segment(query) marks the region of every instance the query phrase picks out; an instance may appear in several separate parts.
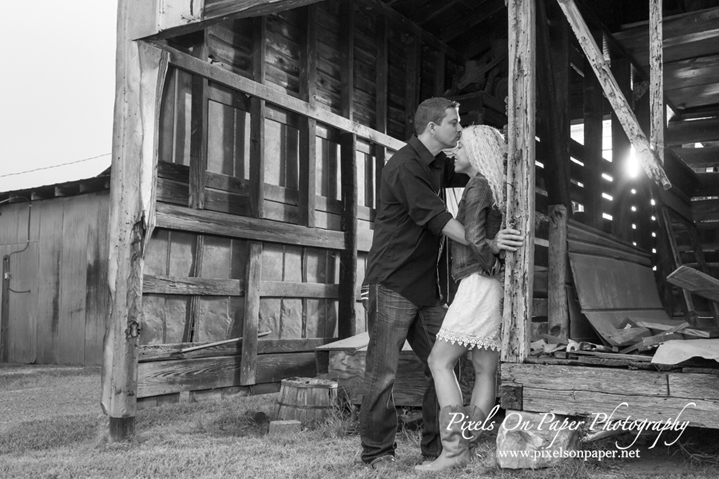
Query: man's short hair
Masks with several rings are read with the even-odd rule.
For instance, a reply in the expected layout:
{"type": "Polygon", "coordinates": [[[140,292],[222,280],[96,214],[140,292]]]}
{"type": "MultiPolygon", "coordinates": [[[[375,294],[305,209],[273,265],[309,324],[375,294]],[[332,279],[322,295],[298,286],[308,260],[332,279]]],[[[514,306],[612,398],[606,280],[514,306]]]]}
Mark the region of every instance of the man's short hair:
{"type": "Polygon", "coordinates": [[[418,107],[414,117],[415,132],[418,136],[424,132],[430,122],[432,122],[439,125],[444,117],[448,108],[458,108],[460,103],[445,98],[435,97],[423,101],[418,107]]]}

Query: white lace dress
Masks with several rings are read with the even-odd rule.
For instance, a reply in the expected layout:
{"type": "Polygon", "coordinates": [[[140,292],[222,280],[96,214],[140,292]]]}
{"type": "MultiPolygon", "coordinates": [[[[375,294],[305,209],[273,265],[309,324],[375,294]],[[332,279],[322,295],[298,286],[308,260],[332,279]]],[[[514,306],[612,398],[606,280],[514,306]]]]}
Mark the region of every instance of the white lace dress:
{"type": "Polygon", "coordinates": [[[502,285],[497,279],[483,276],[478,273],[474,273],[461,280],[453,302],[449,307],[440,330],[437,335],[436,339],[464,346],[469,349],[482,348],[499,351],[501,344],[500,336],[501,316],[501,302],[503,298],[502,285]]]}

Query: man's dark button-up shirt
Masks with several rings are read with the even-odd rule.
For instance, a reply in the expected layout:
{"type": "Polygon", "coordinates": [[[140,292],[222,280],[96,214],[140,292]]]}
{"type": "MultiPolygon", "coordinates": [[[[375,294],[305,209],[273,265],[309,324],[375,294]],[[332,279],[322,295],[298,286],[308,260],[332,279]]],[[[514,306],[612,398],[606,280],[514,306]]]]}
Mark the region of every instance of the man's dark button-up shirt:
{"type": "Polygon", "coordinates": [[[396,152],[383,168],[372,246],[368,258],[368,266],[365,284],[378,283],[400,294],[410,301],[421,306],[436,305],[440,299],[437,274],[437,264],[443,229],[452,217],[440,195],[444,187],[465,186],[468,176],[454,173],[454,164],[442,153],[434,157],[417,137],[413,136],[405,147],[396,152]]]}

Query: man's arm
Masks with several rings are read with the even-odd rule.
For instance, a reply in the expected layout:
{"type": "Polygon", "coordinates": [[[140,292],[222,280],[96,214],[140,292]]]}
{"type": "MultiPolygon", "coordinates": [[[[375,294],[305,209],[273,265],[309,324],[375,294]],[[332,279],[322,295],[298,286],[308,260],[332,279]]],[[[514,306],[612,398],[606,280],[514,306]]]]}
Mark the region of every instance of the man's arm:
{"type": "Polygon", "coordinates": [[[451,239],[455,241],[464,245],[468,244],[465,238],[465,228],[460,222],[453,218],[451,218],[447,223],[442,230],[442,233],[451,239]]]}

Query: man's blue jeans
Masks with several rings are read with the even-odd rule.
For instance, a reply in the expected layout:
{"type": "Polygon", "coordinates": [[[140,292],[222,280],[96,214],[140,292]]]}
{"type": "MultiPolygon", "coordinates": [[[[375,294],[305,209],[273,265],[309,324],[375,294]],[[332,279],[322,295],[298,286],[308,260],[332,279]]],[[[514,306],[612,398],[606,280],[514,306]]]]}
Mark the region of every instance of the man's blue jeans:
{"type": "Polygon", "coordinates": [[[382,456],[393,455],[396,447],[395,438],[397,426],[397,416],[393,396],[393,387],[398,365],[400,352],[406,340],[424,364],[427,385],[422,402],[423,430],[421,449],[423,456],[438,456],[442,450],[438,430],[438,403],[430,370],[427,365],[428,357],[447,310],[444,305],[428,306],[418,306],[394,291],[377,284],[372,284],[369,288],[368,314],[369,342],[366,357],[364,393],[360,411],[360,427],[362,446],[362,461],[369,463],[382,456]]]}

